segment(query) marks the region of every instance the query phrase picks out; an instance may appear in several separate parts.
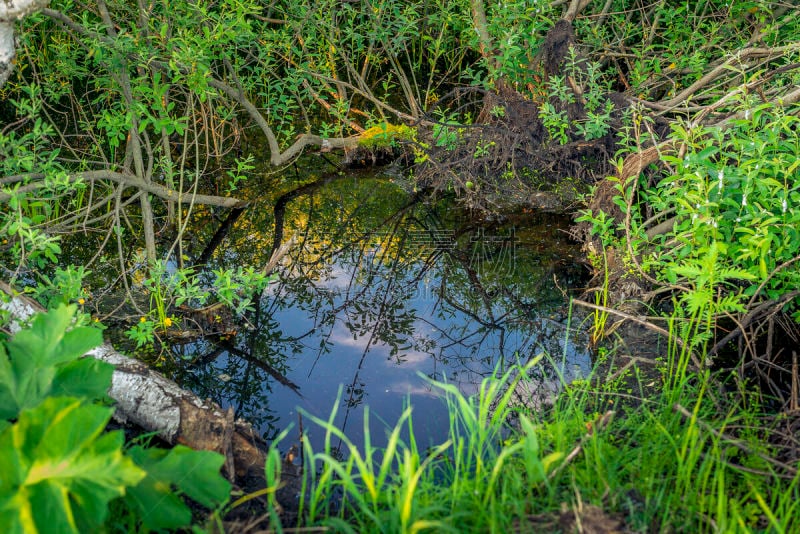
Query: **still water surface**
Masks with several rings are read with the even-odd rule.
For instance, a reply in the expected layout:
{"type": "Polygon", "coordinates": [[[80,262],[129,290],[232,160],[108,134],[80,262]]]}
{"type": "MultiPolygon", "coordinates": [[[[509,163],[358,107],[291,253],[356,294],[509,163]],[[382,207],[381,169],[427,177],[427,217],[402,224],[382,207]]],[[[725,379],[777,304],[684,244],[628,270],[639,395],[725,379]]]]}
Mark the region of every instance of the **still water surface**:
{"type": "MultiPolygon", "coordinates": [[[[567,378],[588,374],[590,361],[578,323],[570,324],[565,295],[581,284],[584,270],[574,262],[578,247],[564,233],[568,221],[549,216],[531,215],[502,222],[477,221],[448,201],[423,201],[390,179],[352,176],[336,178],[289,196],[283,215],[283,242],[293,236],[296,242],[280,267],[278,280],[267,289],[247,329],[223,344],[206,341],[172,347],[177,360],[194,362],[180,368],[175,378],[201,395],[236,409],[237,415],[253,421],[269,439],[290,425],[295,425],[288,439],[297,442],[298,410],[326,419],[337,406],[336,424],[356,443],[362,442],[365,406],[369,407],[373,443],[383,441],[385,424],[394,424],[408,401],[412,405],[415,434],[422,444],[444,441],[447,431],[446,406],[426,377],[445,380],[470,395],[490,372],[545,352],[567,378]]],[[[212,266],[263,265],[270,255],[275,227],[274,196],[248,209],[211,262],[212,266]]],[[[322,445],[323,433],[305,418],[303,428],[317,451],[322,445]]]]}

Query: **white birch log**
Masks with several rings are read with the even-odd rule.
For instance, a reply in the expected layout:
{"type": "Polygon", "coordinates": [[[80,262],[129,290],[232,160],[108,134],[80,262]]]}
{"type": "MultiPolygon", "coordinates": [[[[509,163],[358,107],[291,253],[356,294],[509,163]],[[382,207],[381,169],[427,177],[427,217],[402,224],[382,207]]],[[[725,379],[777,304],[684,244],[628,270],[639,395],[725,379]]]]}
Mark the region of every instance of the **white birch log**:
{"type": "MultiPolygon", "coordinates": [[[[196,449],[213,450],[226,456],[226,473],[233,481],[234,475],[263,475],[265,457],[263,443],[250,424],[240,420],[234,422],[233,409],[224,410],[213,402],[203,400],[139,361],[120,354],[108,342],[86,354],[115,366],[109,396],[116,401],[115,419],[121,422],[130,422],[149,432],[155,432],[169,444],[183,444],[196,449]]],[[[19,322],[23,322],[42,309],[38,304],[23,296],[15,295],[10,286],[0,281],[0,289],[11,297],[8,303],[0,301],[0,307],[9,311],[14,319],[11,330],[19,330],[19,322]]]]}

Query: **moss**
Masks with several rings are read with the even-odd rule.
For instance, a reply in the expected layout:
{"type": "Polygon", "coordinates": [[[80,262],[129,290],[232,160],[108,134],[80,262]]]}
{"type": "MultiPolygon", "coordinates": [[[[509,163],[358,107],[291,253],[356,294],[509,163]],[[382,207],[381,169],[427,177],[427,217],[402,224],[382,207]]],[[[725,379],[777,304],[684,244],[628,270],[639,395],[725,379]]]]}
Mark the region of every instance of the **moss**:
{"type": "Polygon", "coordinates": [[[385,122],[372,127],[359,135],[358,145],[367,148],[383,148],[393,146],[399,141],[408,141],[414,139],[416,135],[416,129],[410,127],[405,125],[395,125],[385,122]]]}

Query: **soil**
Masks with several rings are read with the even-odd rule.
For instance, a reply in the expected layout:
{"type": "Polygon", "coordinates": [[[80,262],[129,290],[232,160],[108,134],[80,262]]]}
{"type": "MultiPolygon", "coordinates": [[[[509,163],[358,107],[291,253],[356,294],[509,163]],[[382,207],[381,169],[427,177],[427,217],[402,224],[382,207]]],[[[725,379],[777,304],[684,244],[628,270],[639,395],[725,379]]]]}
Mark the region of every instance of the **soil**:
{"type": "Polygon", "coordinates": [[[533,515],[528,517],[527,521],[518,524],[514,532],[553,532],[591,534],[621,534],[630,532],[618,517],[608,514],[598,506],[578,504],[568,508],[565,502],[560,513],[553,513],[533,515]]]}
{"type": "MultiPolygon", "coordinates": [[[[611,91],[605,95],[605,101],[613,104],[608,133],[601,138],[588,140],[571,129],[565,144],[552,140],[540,116],[540,107],[548,101],[557,112],[565,113],[572,125],[587,119],[586,101],[582,96],[587,87],[580,87],[568,76],[575,102],[564,104],[556,97],[548,97],[531,85],[517,90],[499,80],[497,92],[488,92],[478,88],[459,88],[442,97],[427,118],[433,126],[419,133],[420,138],[429,138],[428,159],[414,171],[418,182],[437,191],[453,191],[470,208],[494,213],[525,209],[533,209],[565,213],[574,209],[579,198],[588,188],[614,172],[610,162],[614,153],[617,133],[622,126],[622,117],[629,104],[625,96],[611,91]],[[451,126],[434,120],[437,109],[455,111],[460,115],[477,117],[472,125],[451,126]]],[[[576,46],[572,24],[561,19],[548,33],[542,49],[531,65],[531,80],[562,74],[570,47],[576,46]]],[[[578,57],[575,68],[580,69],[586,64],[578,57]]]]}

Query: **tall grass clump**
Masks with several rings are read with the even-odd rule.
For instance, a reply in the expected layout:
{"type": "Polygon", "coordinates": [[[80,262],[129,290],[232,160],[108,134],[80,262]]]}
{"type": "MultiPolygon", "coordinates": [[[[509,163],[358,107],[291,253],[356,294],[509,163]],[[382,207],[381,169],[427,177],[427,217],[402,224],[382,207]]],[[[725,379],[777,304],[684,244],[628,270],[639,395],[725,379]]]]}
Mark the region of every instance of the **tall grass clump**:
{"type": "Polygon", "coordinates": [[[308,525],[323,525],[350,532],[416,532],[423,530],[462,532],[466,529],[493,530],[506,528],[509,524],[505,512],[510,508],[516,508],[521,494],[545,482],[545,476],[554,466],[559,453],[541,455],[537,443],[535,426],[526,419],[524,431],[514,433],[506,423],[513,410],[509,402],[514,387],[534,363],[482,381],[478,395],[466,397],[454,385],[431,380],[432,386],[440,391],[448,409],[449,439],[435,446],[421,449],[414,435],[412,407],[408,406],[388,434],[386,446],[380,449],[373,447],[369,429],[369,411],[364,412],[364,444],[355,444],[333,424],[336,409],[327,420],[307,416],[326,431],[323,450],[315,453],[305,441],[306,472],[309,476],[305,520],[308,525]],[[335,440],[342,442],[344,459],[332,445],[335,440]],[[514,491],[506,491],[510,482],[514,491]]]}
{"type": "Polygon", "coordinates": [[[727,403],[711,395],[711,374],[685,374],[679,384],[665,376],[661,393],[629,403],[619,391],[601,389],[594,378],[566,386],[553,407],[534,412],[513,403],[513,390],[541,360],[535,360],[484,380],[475,396],[466,396],[451,384],[430,380],[448,407],[449,438],[437,445],[422,449],[414,435],[413,408],[410,404],[387,434],[385,447],[375,447],[369,429],[369,411],[364,414],[364,442],[356,444],[334,425],[336,408],[327,420],[307,416],[326,431],[323,450],[316,451],[304,440],[305,490],[301,496],[301,527],[324,527],[343,532],[517,532],[580,529],[583,523],[599,521],[636,532],[796,532],[800,524],[800,477],[773,459],[758,420],[762,408],[751,399],[727,403]],[[333,442],[344,444],[340,451],[333,442]]]}

